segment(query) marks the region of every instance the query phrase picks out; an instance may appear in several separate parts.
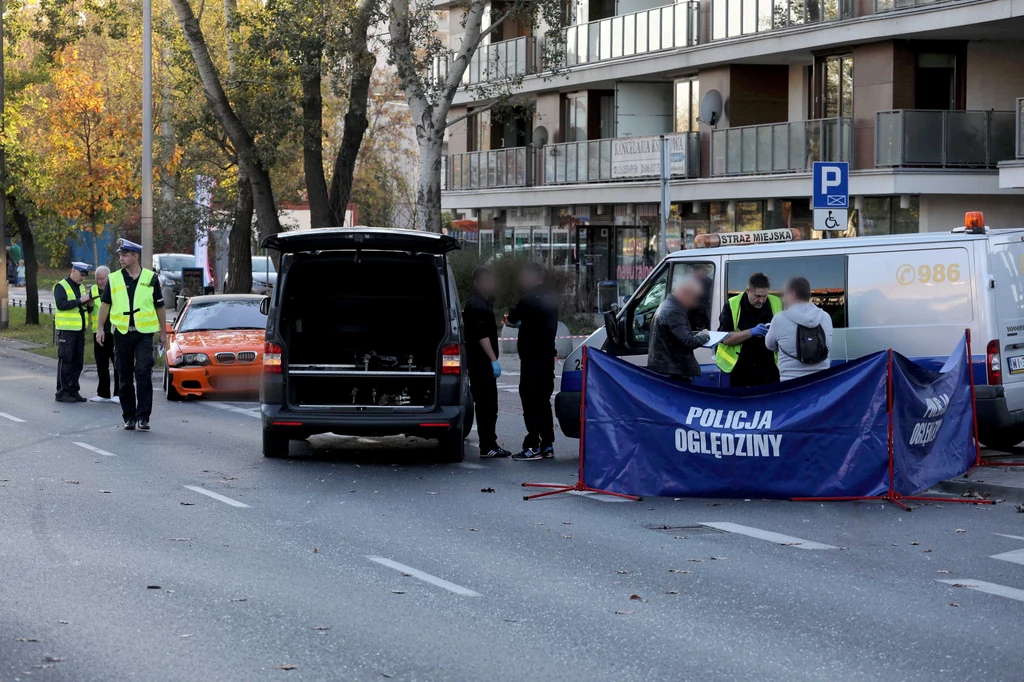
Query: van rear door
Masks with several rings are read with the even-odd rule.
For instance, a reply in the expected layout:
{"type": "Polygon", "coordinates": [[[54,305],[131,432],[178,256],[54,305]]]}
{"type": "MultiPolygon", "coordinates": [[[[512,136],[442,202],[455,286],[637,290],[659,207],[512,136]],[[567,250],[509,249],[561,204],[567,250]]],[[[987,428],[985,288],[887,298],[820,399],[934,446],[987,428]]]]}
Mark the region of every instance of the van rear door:
{"type": "Polygon", "coordinates": [[[356,227],[352,228],[331,228],[285,232],[267,237],[262,244],[263,248],[273,249],[285,253],[308,252],[339,250],[355,250],[396,251],[442,255],[460,248],[459,242],[450,236],[416,231],[367,227],[356,227]]]}
{"type": "Polygon", "coordinates": [[[1024,410],[1024,237],[1017,236],[1012,240],[993,242],[991,254],[991,270],[995,283],[994,289],[1001,361],[1002,379],[1008,410],[1024,410]]]}

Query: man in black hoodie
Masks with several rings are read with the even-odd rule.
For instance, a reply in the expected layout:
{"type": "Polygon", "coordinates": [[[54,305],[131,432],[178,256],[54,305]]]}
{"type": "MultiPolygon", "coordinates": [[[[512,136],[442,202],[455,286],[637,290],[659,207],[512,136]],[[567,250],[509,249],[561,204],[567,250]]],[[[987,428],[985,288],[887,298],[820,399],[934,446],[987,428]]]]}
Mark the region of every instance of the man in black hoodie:
{"type": "Polygon", "coordinates": [[[519,392],[521,397],[527,434],[523,442],[523,450],[511,458],[520,461],[528,461],[553,458],[554,424],[550,401],[554,390],[555,340],[558,322],[557,301],[544,285],[546,270],[540,263],[527,263],[520,278],[524,296],[507,314],[506,323],[519,329],[517,345],[521,363],[519,392]]]}
{"type": "Polygon", "coordinates": [[[492,302],[495,292],[494,276],[490,267],[478,266],[472,273],[474,292],[467,302],[463,314],[467,350],[470,387],[474,402],[478,428],[480,456],[484,458],[506,457],[512,454],[498,444],[496,433],[498,406],[497,378],[501,377],[501,368],[498,358],[499,353],[497,328],[492,302]]]}

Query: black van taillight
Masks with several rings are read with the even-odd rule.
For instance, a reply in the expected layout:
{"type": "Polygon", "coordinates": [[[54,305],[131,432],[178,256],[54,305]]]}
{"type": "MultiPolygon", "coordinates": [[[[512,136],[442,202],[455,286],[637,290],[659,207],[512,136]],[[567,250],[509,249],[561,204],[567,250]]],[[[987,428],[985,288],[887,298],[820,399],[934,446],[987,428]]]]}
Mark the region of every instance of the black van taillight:
{"type": "Polygon", "coordinates": [[[442,351],[442,374],[447,375],[457,375],[461,373],[461,347],[457,344],[452,344],[444,347],[442,351]]]}
{"type": "Polygon", "coordinates": [[[986,364],[988,384],[992,386],[1001,385],[1002,381],[1001,360],[999,349],[999,340],[992,340],[987,344],[986,359],[986,364]]]}
{"type": "Polygon", "coordinates": [[[282,373],[282,349],[280,345],[266,342],[264,347],[263,364],[263,373],[274,374],[278,374],[282,373]]]}

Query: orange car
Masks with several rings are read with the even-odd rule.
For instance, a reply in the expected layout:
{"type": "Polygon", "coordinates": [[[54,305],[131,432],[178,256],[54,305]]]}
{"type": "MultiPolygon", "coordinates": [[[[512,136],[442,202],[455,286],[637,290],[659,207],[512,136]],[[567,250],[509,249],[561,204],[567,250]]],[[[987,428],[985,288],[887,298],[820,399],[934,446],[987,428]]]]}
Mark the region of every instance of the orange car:
{"type": "Polygon", "coordinates": [[[212,295],[191,297],[171,327],[166,352],[163,386],[167,400],[181,400],[188,396],[200,396],[209,394],[258,390],[261,376],[266,317],[259,309],[264,296],[247,295],[212,295]]]}

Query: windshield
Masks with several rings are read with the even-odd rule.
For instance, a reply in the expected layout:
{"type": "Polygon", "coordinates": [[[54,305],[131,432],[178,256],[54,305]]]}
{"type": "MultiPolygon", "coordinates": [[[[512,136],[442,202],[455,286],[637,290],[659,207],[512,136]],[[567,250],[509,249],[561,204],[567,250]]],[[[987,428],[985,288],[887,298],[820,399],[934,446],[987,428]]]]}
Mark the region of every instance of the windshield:
{"type": "Polygon", "coordinates": [[[189,306],[178,326],[177,332],[238,329],[266,329],[266,316],[260,312],[260,299],[248,300],[198,302],[189,306]]]}
{"type": "Polygon", "coordinates": [[[159,256],[159,262],[161,270],[166,271],[180,271],[184,268],[195,267],[195,258],[191,256],[180,255],[180,256],[169,255],[159,256]]]}
{"type": "Polygon", "coordinates": [[[265,256],[260,257],[253,257],[252,262],[252,270],[254,274],[264,273],[274,273],[276,272],[272,258],[265,256]]]}

